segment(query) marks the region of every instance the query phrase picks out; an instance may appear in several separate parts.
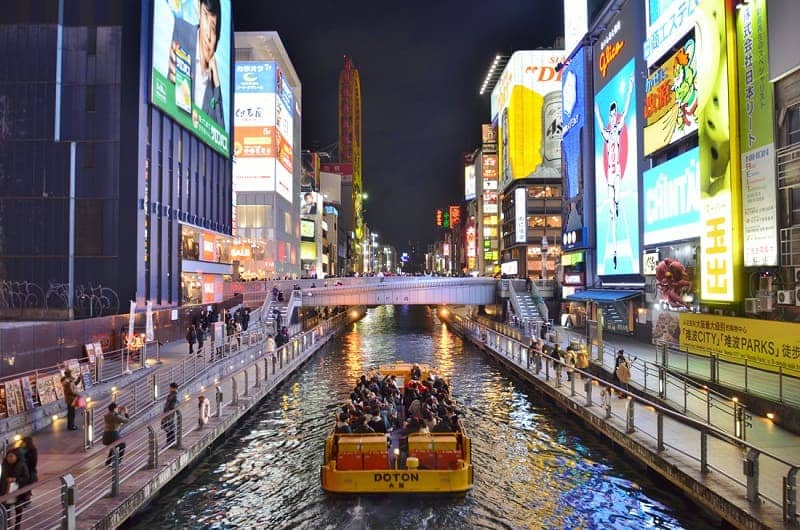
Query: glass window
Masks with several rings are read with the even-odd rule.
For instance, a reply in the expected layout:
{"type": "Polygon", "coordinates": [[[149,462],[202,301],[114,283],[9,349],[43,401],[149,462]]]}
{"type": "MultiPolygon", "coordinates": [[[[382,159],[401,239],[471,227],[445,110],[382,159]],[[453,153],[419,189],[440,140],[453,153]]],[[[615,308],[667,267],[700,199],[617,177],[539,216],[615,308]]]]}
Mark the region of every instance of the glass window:
{"type": "Polygon", "coordinates": [[[561,185],[533,185],[528,187],[528,197],[531,199],[535,199],[550,198],[561,197],[561,185]]]}
{"type": "Polygon", "coordinates": [[[800,143],[800,105],[789,108],[787,113],[786,120],[787,142],[787,146],[800,143]]]}

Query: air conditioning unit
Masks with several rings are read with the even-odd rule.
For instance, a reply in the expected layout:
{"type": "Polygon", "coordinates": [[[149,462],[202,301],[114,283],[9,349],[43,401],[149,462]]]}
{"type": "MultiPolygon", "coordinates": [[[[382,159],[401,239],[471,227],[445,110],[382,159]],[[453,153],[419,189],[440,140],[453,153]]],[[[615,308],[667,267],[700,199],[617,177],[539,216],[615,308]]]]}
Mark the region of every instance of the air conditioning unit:
{"type": "Polygon", "coordinates": [[[800,284],[798,284],[795,288],[795,305],[800,306],[800,284]]]}
{"type": "Polygon", "coordinates": [[[780,305],[795,305],[795,290],[778,290],[777,293],[777,303],[780,305]]]}
{"type": "Polygon", "coordinates": [[[754,314],[758,313],[760,309],[759,298],[745,298],[745,313],[754,314]]]}
{"type": "Polygon", "coordinates": [[[759,308],[760,312],[773,312],[775,304],[775,298],[771,295],[764,295],[758,296],[759,304],[759,308]]]}

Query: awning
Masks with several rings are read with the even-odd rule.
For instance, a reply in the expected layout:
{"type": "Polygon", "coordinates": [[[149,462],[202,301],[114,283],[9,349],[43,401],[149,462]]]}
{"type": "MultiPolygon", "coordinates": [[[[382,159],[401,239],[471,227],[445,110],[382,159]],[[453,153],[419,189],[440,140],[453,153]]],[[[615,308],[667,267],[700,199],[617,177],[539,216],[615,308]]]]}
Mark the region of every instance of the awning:
{"type": "Polygon", "coordinates": [[[610,303],[617,302],[640,296],[644,292],[637,290],[615,290],[606,289],[602,290],[586,290],[574,293],[566,297],[566,300],[573,301],[592,301],[602,303],[610,303]]]}

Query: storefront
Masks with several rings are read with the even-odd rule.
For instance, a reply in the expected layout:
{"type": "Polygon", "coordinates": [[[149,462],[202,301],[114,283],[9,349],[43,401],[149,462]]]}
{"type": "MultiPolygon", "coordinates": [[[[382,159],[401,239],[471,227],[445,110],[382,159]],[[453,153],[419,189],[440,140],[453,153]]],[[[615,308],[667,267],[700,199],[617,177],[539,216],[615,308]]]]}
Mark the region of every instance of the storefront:
{"type": "Polygon", "coordinates": [[[243,250],[233,245],[233,240],[228,236],[206,230],[196,226],[181,223],[181,305],[211,304],[223,301],[223,289],[224,281],[230,280],[233,272],[232,265],[235,253],[241,254],[243,250]]]}
{"type": "Polygon", "coordinates": [[[565,297],[566,305],[565,312],[576,327],[586,325],[590,321],[597,321],[604,331],[620,334],[633,335],[636,331],[639,320],[639,309],[643,307],[643,292],[638,290],[623,290],[600,289],[579,291],[565,297]]]}

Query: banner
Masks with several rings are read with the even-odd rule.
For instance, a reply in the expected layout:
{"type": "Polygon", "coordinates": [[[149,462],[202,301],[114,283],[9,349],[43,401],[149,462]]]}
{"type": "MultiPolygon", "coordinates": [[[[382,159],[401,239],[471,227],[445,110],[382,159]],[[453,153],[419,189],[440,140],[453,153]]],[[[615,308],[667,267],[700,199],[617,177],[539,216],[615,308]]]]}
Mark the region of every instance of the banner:
{"type": "Polygon", "coordinates": [[[700,174],[697,147],[690,150],[644,172],[643,177],[643,238],[646,245],[696,238],[701,231],[701,213],[698,198],[700,194],[699,190],[700,174]]]}
{"type": "Polygon", "coordinates": [[[153,312],[153,306],[152,301],[148,300],[146,308],[146,341],[150,342],[155,340],[154,337],[153,312]]]}
{"type": "Polygon", "coordinates": [[[711,352],[716,352],[742,362],[756,362],[770,366],[800,371],[800,324],[776,321],[730,317],[682,312],[679,317],[680,337],[679,345],[682,350],[707,355],[711,352]]]}
{"type": "Polygon", "coordinates": [[[742,179],[744,266],[778,266],[778,255],[776,197],[773,88],[769,76],[769,68],[766,0],[752,0],[737,10],[737,34],[740,112],[741,175],[742,179]]]}
{"type": "Polygon", "coordinates": [[[136,302],[132,300],[130,302],[129,329],[128,328],[127,344],[133,344],[134,334],[135,318],[136,302]]]}

